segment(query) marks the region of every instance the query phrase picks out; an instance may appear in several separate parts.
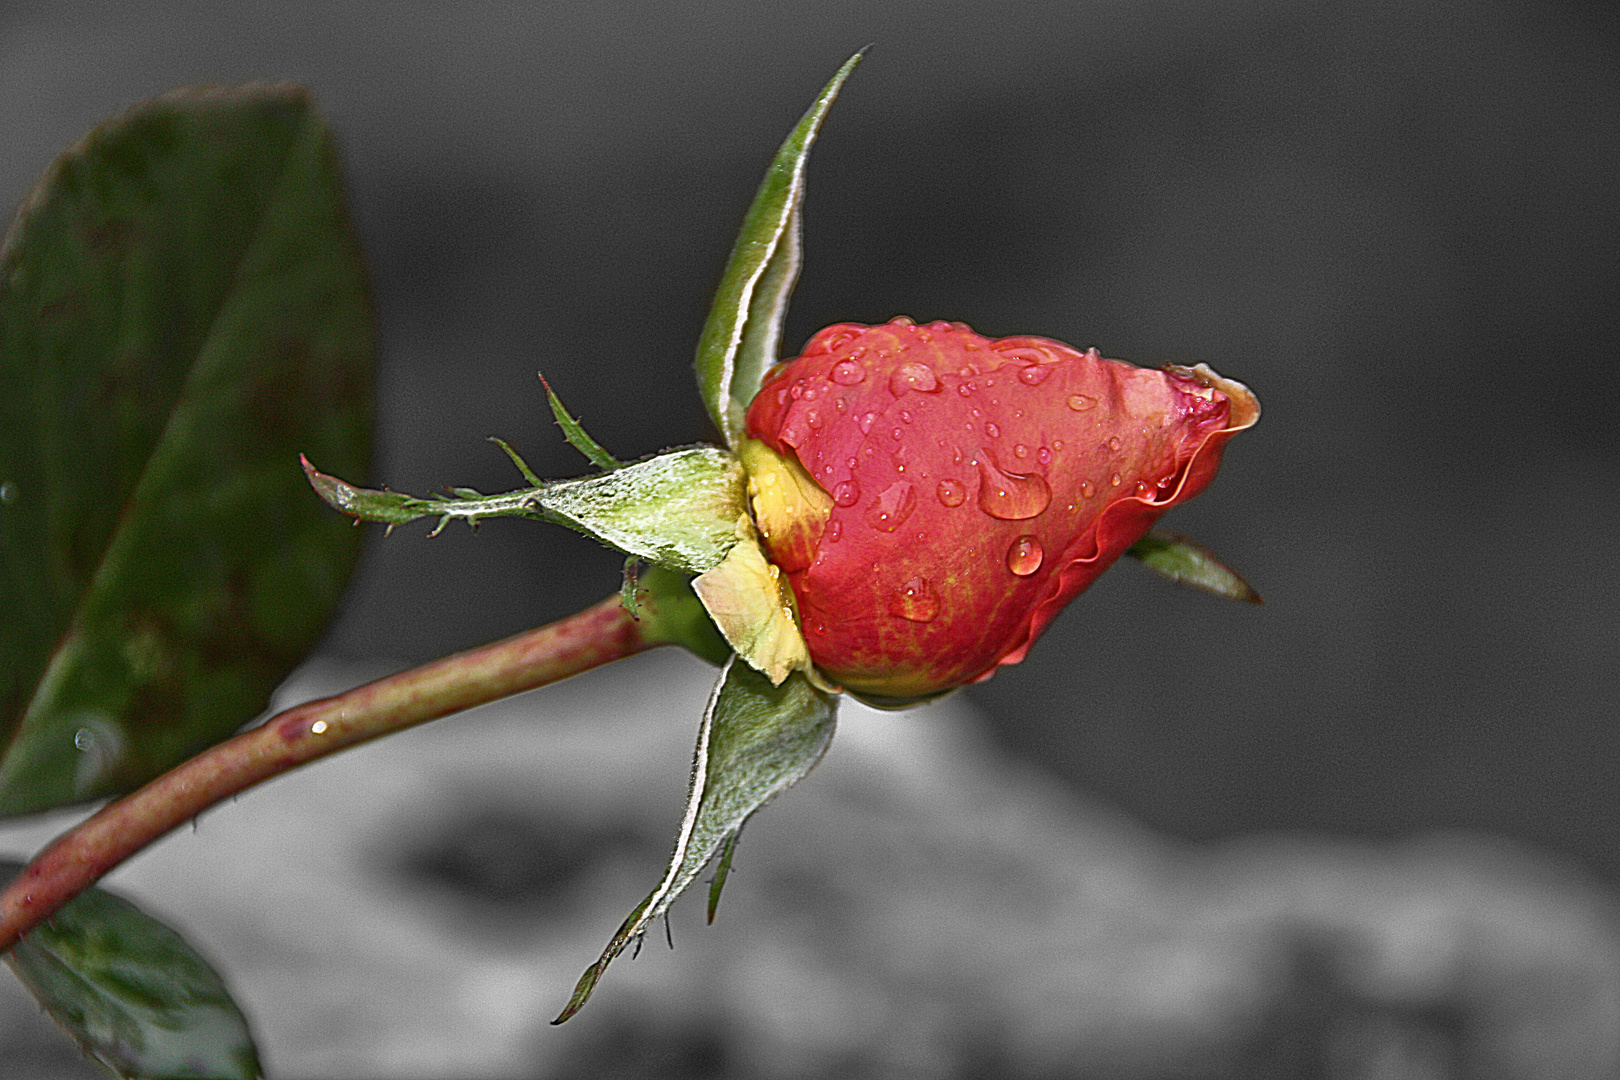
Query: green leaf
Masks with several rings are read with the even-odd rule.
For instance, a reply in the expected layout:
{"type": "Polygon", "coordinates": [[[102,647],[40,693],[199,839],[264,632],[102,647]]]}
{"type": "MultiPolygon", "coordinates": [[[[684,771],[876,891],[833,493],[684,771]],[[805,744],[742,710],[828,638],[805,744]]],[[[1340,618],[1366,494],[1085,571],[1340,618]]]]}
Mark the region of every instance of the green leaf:
{"type": "Polygon", "coordinates": [[[746,410],[770,365],[775,363],[786,307],[800,267],[800,210],[803,199],[805,164],[820,125],[843,84],[864,53],[858,52],[845,62],[779,148],[747,212],[728,261],[702,333],[696,354],[696,372],[705,407],[733,450],[743,438],[746,410]]]}
{"type": "Polygon", "coordinates": [[[1126,552],[1139,560],[1150,569],[1177,583],[1200,589],[1226,598],[1259,604],[1263,602],[1259,594],[1242,578],[1222,563],[1206,548],[1187,537],[1169,532],[1154,531],[1145,536],[1126,552]]]}
{"type": "Polygon", "coordinates": [[[333,141],[307,92],[294,86],[257,86],[166,94],[98,128],[54,163],[25,201],[0,251],[0,524],[0,814],[17,814],[114,794],[136,786],[250,720],[323,629],[347,579],[360,538],[308,497],[296,460],[301,448],[352,475],[368,468],[374,326],[363,269],[345,209],[333,141]]]}
{"type": "Polygon", "coordinates": [[[585,432],[583,428],[566,409],[542,374],[541,379],[555,420],[562,429],[566,440],[595,464],[604,470],[612,470],[620,467],[620,463],[585,432]]]}
{"type": "MultiPolygon", "coordinates": [[[[123,1077],[150,1080],[205,1078],[209,1080],[257,1080],[263,1075],[247,1021],[215,971],[182,937],[126,900],[91,887],[15,944],[6,960],[26,988],[79,1045],[83,1053],[123,1077]]],[[[0,880],[6,880],[22,869],[21,864],[0,859],[0,880]]]]}
{"type": "MultiPolygon", "coordinates": [[[[685,818],[663,879],[617,931],[598,961],[584,972],[566,1008],[553,1023],[562,1023],[583,1007],[609,964],[674,902],[723,846],[728,867],[732,842],[748,818],[769,800],[803,777],[826,751],[835,727],[836,698],[813,687],[801,672],[777,686],[745,664],[734,659],[726,664],[700,727],[685,818]]],[[[718,899],[718,888],[711,891],[711,909],[718,899]]]]}

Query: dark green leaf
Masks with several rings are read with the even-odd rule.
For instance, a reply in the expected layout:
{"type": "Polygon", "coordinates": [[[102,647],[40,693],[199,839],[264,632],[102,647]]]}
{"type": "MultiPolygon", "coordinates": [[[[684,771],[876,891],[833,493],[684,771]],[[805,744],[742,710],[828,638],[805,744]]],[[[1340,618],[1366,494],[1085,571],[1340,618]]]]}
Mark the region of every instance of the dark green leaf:
{"type": "Polygon", "coordinates": [[[755,195],[734,245],[701,336],[696,357],[696,372],[704,403],[719,430],[734,449],[743,437],[745,412],[769,366],[774,365],[787,305],[800,265],[800,208],[803,200],[805,164],[812,144],[826,113],[863,53],[857,53],[845,62],[780,147],[755,195]]]}
{"type": "Polygon", "coordinates": [[[583,426],[567,411],[542,374],[541,379],[555,420],[562,429],[566,440],[600,468],[610,470],[618,468],[621,464],[584,431],[583,426]]]}
{"type": "Polygon", "coordinates": [[[307,93],[298,87],[262,85],[230,90],[176,91],[100,127],[56,161],[25,201],[0,252],[0,513],[0,814],[29,812],[127,790],[251,720],[324,627],[347,578],[359,537],[307,495],[296,461],[301,448],[353,476],[367,470],[374,330],[363,270],[344,206],[334,145],[307,93]]]}
{"type": "Polygon", "coordinates": [[[1127,553],[1139,560],[1150,569],[1176,582],[1232,599],[1258,604],[1263,602],[1260,595],[1242,578],[1223,564],[1206,548],[1187,537],[1174,533],[1155,531],[1142,538],[1127,553]]]}
{"type": "MultiPolygon", "coordinates": [[[[833,735],[837,699],[813,687],[802,673],[795,673],[779,686],[735,658],[727,663],[700,727],[685,818],[663,879],[621,926],[598,961],[584,972],[566,1008],[553,1023],[566,1021],[584,1005],[609,964],[675,901],[723,845],[728,867],[732,841],[748,818],[762,805],[804,776],[822,756],[833,735]]],[[[711,892],[711,905],[718,900],[718,889],[711,892]]]]}
{"type": "MultiPolygon", "coordinates": [[[[179,935],[126,900],[91,887],[14,945],[6,959],[25,987],[80,1046],[83,1053],[123,1077],[150,1080],[205,1078],[212,1080],[256,1080],[263,1075],[246,1019],[215,971],[179,935]]],[[[0,880],[8,880],[23,867],[0,859],[0,880]]]]}

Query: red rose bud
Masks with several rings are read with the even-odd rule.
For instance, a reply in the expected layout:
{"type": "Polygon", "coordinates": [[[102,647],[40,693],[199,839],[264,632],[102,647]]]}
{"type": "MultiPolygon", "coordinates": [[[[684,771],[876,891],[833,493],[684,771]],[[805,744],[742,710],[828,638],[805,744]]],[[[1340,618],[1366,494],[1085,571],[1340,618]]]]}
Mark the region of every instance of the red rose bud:
{"type": "Polygon", "coordinates": [[[1256,422],[1260,406],[1248,389],[1203,367],[1148,370],[1036,336],[986,339],[960,323],[915,324],[903,317],[879,327],[840,323],[818,332],[799,357],[773,368],[748,410],[745,451],[754,514],[768,553],[790,581],[812,660],[831,680],[880,703],[898,704],[990,677],[999,665],[1018,662],[1059,611],[1144,534],[1164,511],[1200,492],[1215,475],[1226,439],[1256,422]]]}

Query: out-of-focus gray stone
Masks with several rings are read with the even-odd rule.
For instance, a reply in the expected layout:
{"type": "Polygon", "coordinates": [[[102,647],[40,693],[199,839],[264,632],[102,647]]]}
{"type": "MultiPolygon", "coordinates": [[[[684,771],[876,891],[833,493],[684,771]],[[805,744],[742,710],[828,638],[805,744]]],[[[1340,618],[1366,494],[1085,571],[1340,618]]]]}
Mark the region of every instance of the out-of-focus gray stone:
{"type": "MultiPolygon", "coordinates": [[[[1541,1077],[1574,1080],[1612,1076],[1620,1057],[1620,939],[1610,898],[1579,874],[1542,855],[1483,836],[1435,835],[1380,845],[1268,836],[1215,848],[1176,844],[1035,774],[991,748],[962,698],[900,715],[847,706],[828,760],[746,829],[715,926],[703,929],[701,896],[676,905],[673,954],[653,934],[640,958],[619,960],[584,1013],[560,1029],[548,1026],[579,973],[657,876],[680,813],[691,741],[712,671],[679,654],[659,653],[341,754],[219,807],[117,872],[109,883],[175,924],[220,965],[251,1015],[276,1078],[607,1077],[1541,1077]]],[[[0,1049],[41,1079],[89,1074],[49,1071],[54,1035],[12,988],[0,997],[0,1049]]],[[[283,704],[350,685],[360,673],[317,661],[288,685],[283,704]]],[[[0,830],[0,847],[23,855],[61,824],[0,830]]]]}

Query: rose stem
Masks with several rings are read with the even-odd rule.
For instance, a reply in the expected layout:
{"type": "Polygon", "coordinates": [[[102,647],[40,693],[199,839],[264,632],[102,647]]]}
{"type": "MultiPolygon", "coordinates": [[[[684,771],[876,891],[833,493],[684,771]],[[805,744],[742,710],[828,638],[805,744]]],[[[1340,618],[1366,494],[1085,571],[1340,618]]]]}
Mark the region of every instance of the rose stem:
{"type": "Polygon", "coordinates": [[[51,843],[0,894],[0,952],[9,949],[21,936],[132,855],[206,809],[265,780],[349,746],[516,693],[545,685],[661,644],[624,610],[617,594],[570,617],[481,648],[456,654],[334,696],[297,705],[173,768],[136,791],[113,802],[51,843]]]}

